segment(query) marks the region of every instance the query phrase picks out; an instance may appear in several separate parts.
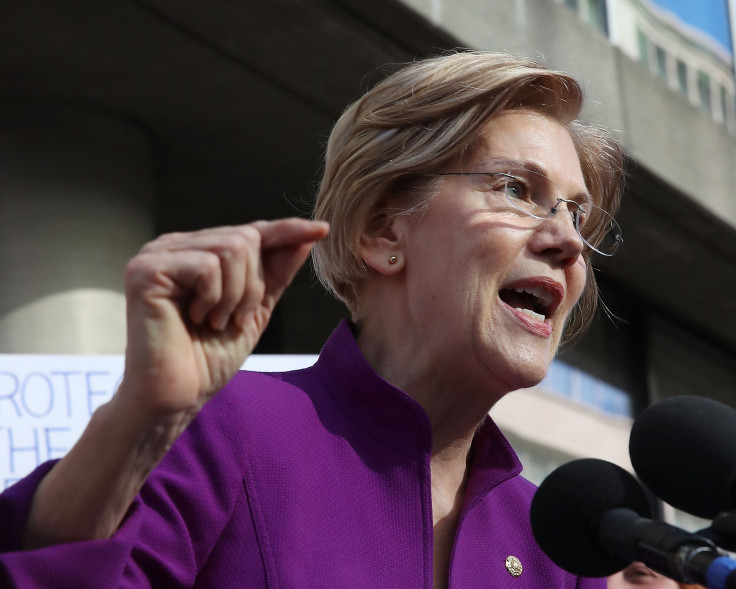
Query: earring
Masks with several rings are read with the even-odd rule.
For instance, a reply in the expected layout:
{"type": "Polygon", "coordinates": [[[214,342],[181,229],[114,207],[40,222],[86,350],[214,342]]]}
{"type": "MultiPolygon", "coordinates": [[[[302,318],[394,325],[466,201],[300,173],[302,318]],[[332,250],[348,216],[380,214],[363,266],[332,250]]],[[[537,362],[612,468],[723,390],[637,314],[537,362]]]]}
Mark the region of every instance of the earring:
{"type": "Polygon", "coordinates": [[[396,264],[398,260],[397,256],[393,255],[388,258],[388,259],[389,264],[393,265],[396,264]]]}

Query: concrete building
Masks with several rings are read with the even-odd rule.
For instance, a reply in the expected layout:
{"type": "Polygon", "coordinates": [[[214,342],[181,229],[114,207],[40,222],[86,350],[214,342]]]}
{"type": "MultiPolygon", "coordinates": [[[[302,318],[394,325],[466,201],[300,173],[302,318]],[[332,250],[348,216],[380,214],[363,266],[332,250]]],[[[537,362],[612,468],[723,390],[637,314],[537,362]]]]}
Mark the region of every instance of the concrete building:
{"type": "Polygon", "coordinates": [[[672,89],[682,94],[693,104],[710,113],[714,120],[727,126],[732,132],[736,130],[736,81],[734,77],[734,59],[731,51],[702,31],[685,23],[647,0],[609,0],[608,7],[610,38],[625,54],[649,68],[651,72],[665,80],[672,89]]]}
{"type": "MultiPolygon", "coordinates": [[[[611,42],[599,27],[590,26],[564,3],[551,0],[297,0],[133,0],[105,3],[89,1],[5,0],[0,11],[0,353],[123,353],[124,336],[122,273],[125,262],[148,239],[162,232],[296,214],[308,210],[328,130],[343,108],[395,64],[458,47],[508,51],[536,58],[580,78],[590,99],[586,117],[609,126],[619,134],[630,160],[626,197],[620,216],[626,246],[612,259],[599,261],[599,279],[603,297],[616,321],[602,314],[587,337],[560,356],[570,372],[590,376],[623,394],[632,415],[618,416],[590,395],[573,404],[569,389],[550,396],[543,386],[504,401],[496,415],[539,478],[558,462],[592,453],[626,464],[626,437],[632,416],[655,399],[678,393],[702,394],[736,405],[736,163],[736,136],[712,114],[672,90],[669,76],[665,81],[611,42]]],[[[261,352],[315,353],[344,312],[305,270],[284,298],[261,345],[261,352]]],[[[601,3],[588,2],[591,16],[599,15],[601,3]]],[[[725,119],[733,119],[731,99],[725,119]]]]}

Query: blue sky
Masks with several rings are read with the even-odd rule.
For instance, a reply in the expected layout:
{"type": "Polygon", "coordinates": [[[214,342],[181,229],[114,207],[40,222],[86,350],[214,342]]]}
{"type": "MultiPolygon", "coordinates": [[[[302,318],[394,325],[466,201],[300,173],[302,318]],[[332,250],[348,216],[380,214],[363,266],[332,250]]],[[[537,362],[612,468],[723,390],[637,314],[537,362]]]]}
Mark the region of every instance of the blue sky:
{"type": "Polygon", "coordinates": [[[732,46],[728,18],[727,0],[650,0],[655,4],[676,15],[682,20],[704,31],[730,51],[732,46]]]}

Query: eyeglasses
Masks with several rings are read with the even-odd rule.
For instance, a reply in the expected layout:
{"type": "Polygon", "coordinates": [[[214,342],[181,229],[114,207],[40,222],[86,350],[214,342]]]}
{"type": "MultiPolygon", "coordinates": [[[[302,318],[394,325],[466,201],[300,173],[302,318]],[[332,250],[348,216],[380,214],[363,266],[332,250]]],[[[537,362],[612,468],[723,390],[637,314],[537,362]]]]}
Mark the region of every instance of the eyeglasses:
{"type": "Polygon", "coordinates": [[[426,176],[466,176],[472,180],[474,189],[481,192],[503,195],[507,204],[517,211],[534,218],[544,221],[551,219],[561,210],[566,210],[571,216],[574,227],[585,245],[592,250],[604,256],[612,256],[623,241],[621,228],[612,216],[604,210],[592,204],[587,203],[581,204],[574,200],[564,198],[564,194],[560,188],[544,174],[521,166],[513,166],[502,172],[453,172],[426,174],[426,176]],[[562,202],[566,205],[565,209],[559,209],[562,202]]]}

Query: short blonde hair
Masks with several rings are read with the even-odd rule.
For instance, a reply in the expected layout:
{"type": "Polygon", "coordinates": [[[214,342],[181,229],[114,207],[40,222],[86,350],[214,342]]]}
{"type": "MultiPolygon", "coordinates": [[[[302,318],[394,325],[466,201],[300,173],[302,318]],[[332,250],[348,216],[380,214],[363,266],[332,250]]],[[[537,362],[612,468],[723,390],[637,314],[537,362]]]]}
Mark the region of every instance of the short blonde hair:
{"type": "MultiPolygon", "coordinates": [[[[523,108],[546,114],[563,124],[569,131],[576,147],[587,186],[597,205],[615,215],[620,199],[623,157],[619,145],[607,131],[577,120],[583,105],[583,90],[575,79],[564,73],[552,71],[533,61],[503,53],[469,52],[454,53],[414,62],[387,77],[345,110],[333,129],[327,145],[323,177],[315,204],[314,218],[328,221],[332,227],[328,237],[317,244],[313,252],[313,260],[318,277],[327,288],[346,304],[356,320],[360,284],[370,277],[370,271],[360,258],[360,239],[372,216],[391,189],[409,176],[437,171],[472,147],[484,123],[506,110],[523,108]]],[[[586,290],[566,330],[568,334],[582,330],[592,320],[597,300],[597,291],[589,260],[586,290]]],[[[426,188],[417,203],[406,209],[411,214],[418,212],[432,198],[433,190],[426,188]]]]}

